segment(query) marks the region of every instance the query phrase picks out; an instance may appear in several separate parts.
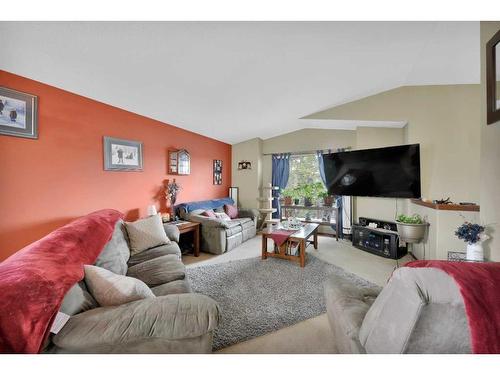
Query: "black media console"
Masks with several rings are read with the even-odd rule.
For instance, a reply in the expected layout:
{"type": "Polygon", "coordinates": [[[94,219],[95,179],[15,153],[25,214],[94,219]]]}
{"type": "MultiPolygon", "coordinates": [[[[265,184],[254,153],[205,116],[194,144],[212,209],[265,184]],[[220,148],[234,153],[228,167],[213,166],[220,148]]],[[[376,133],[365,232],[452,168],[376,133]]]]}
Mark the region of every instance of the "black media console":
{"type": "Polygon", "coordinates": [[[382,220],[360,217],[359,219],[359,223],[352,226],[352,238],[353,246],[359,249],[384,257],[394,259],[398,259],[407,254],[407,245],[402,246],[399,242],[399,237],[397,231],[396,223],[382,220]]]}

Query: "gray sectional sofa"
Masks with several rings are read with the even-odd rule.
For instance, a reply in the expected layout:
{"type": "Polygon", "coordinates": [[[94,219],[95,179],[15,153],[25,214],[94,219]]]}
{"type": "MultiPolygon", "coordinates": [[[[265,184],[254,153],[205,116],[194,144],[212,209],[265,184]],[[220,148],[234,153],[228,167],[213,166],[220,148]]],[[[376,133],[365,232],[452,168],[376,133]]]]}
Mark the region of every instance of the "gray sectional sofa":
{"type": "Polygon", "coordinates": [[[212,349],[212,341],[213,333],[219,322],[219,309],[217,303],[209,297],[191,292],[190,286],[185,274],[185,268],[181,260],[181,252],[178,245],[179,231],[175,225],[163,225],[171,243],[146,250],[134,256],[130,256],[127,234],[123,221],[118,221],[112,237],[99,256],[95,265],[118,274],[130,276],[141,280],[149,286],[157,298],[147,298],[117,306],[99,307],[88,291],[84,281],[75,284],[65,296],[60,311],[72,316],[61,331],[51,337],[45,351],[51,353],[210,353],[212,349]]]}
{"type": "Polygon", "coordinates": [[[225,204],[234,205],[234,201],[230,198],[225,198],[206,201],[189,202],[180,204],[175,208],[182,219],[201,223],[201,250],[214,254],[222,254],[233,249],[242,243],[255,236],[257,227],[258,211],[251,209],[245,210],[239,208],[238,218],[228,221],[207,217],[202,214],[207,210],[211,210],[223,212],[225,204]]]}
{"type": "Polygon", "coordinates": [[[471,353],[470,334],[463,300],[457,285],[447,273],[435,268],[415,268],[404,267],[396,269],[385,288],[361,288],[342,278],[333,275],[325,284],[325,293],[328,318],[339,353],[471,353]]]}

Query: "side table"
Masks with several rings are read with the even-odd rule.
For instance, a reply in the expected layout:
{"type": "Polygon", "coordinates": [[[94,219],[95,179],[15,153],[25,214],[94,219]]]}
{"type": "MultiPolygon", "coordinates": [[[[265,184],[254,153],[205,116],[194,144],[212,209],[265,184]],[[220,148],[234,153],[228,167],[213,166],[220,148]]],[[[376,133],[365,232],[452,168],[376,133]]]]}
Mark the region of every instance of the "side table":
{"type": "Polygon", "coordinates": [[[200,253],[200,223],[194,222],[185,222],[187,223],[178,224],[177,226],[179,230],[181,236],[184,234],[189,233],[193,233],[193,239],[194,257],[198,257],[200,253]]]}

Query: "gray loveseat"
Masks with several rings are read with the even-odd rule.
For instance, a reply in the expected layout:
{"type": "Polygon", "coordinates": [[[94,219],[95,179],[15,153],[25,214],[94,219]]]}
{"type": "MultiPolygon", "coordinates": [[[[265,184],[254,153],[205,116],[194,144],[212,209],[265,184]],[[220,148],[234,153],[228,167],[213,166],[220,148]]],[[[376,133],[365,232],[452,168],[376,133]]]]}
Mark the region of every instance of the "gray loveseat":
{"type": "Polygon", "coordinates": [[[359,288],[347,280],[333,275],[325,284],[325,293],[328,317],[338,351],[342,353],[471,353],[471,347],[469,329],[464,304],[457,285],[449,275],[439,269],[431,268],[415,268],[403,267],[394,271],[393,275],[384,288],[359,288]]]}
{"type": "Polygon", "coordinates": [[[181,252],[177,243],[179,239],[179,231],[175,225],[163,225],[167,234],[172,243],[149,249],[131,257],[126,230],[122,221],[118,221],[112,237],[99,256],[95,265],[116,273],[137,278],[146,283],[157,297],[144,299],[117,306],[100,307],[88,292],[84,281],[75,284],[65,296],[60,311],[72,316],[59,333],[52,337],[45,351],[51,353],[210,353],[212,349],[212,341],[213,333],[219,322],[219,310],[216,302],[206,296],[193,293],[185,274],[185,267],[181,261],[181,252]]]}
{"type": "Polygon", "coordinates": [[[188,202],[176,206],[176,210],[183,219],[201,223],[201,250],[214,254],[221,254],[231,250],[256,235],[256,231],[258,215],[258,211],[251,209],[246,210],[239,209],[238,214],[238,218],[226,221],[215,218],[211,218],[203,215],[203,212],[210,210],[217,212],[224,212],[224,204],[234,205],[234,201],[230,198],[223,198],[206,201],[188,202]]]}

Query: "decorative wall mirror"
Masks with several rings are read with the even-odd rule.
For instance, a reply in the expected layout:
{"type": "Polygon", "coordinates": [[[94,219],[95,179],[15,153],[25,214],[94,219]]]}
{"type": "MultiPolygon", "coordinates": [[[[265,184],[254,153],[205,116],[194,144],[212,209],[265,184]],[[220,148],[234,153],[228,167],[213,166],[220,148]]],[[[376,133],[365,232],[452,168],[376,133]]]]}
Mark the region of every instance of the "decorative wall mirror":
{"type": "Polygon", "coordinates": [[[168,173],[175,175],[190,175],[190,156],[187,150],[182,149],[180,150],[168,150],[168,173]]]}
{"type": "Polygon", "coordinates": [[[488,42],[486,46],[486,61],[487,107],[487,125],[500,121],[500,29],[488,42]]]}

